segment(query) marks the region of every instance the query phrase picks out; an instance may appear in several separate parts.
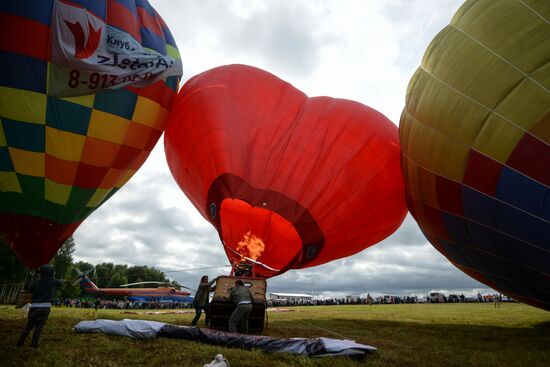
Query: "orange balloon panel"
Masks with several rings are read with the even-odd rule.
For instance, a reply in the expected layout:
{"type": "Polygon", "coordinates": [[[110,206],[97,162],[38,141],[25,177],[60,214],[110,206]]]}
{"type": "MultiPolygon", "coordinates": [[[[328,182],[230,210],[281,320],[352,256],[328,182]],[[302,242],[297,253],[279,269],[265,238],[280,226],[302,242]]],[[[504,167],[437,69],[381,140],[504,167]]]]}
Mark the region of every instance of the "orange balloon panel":
{"type": "Polygon", "coordinates": [[[231,65],[213,69],[196,76],[186,83],[176,98],[165,135],[165,147],[168,163],[175,180],[202,215],[216,227],[231,259],[244,251],[238,244],[253,237],[264,242],[265,249],[259,261],[266,266],[255,266],[255,273],[266,277],[294,268],[309,267],[354,254],[384,239],[399,227],[406,213],[399,158],[398,128],[379,112],[354,101],[324,97],[309,98],[297,89],[266,71],[243,65],[231,65]]]}
{"type": "Polygon", "coordinates": [[[226,253],[231,263],[239,262],[243,257],[265,264],[261,272],[265,274],[271,271],[274,275],[280,272],[300,254],[302,249],[302,242],[292,223],[273,211],[253,206],[242,200],[227,198],[222,201],[220,216],[224,243],[232,245],[225,247],[226,253]]]}

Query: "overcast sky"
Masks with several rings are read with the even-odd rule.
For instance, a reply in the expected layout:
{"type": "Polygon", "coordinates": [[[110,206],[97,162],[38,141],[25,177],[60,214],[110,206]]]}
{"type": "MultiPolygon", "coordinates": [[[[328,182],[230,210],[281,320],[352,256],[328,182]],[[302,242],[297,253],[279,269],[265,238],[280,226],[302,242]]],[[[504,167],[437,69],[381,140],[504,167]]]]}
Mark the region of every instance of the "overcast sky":
{"type": "MultiPolygon", "coordinates": [[[[217,66],[234,63],[248,64],[264,69],[289,82],[310,96],[324,95],[355,100],[378,110],[398,125],[408,82],[432,38],[448,24],[463,0],[311,0],[305,1],[193,0],[189,1],[149,0],[165,20],[176,40],[183,60],[183,82],[196,74],[217,66]]],[[[154,266],[182,284],[194,288],[202,274],[213,276],[229,273],[227,260],[216,231],[195,209],[174,182],[165,161],[162,137],[148,160],[136,175],[115,195],[88,218],[75,234],[76,248],[74,259],[93,263],[110,262],[154,266]],[[168,270],[210,268],[192,271],[168,272],[168,270]]],[[[268,281],[268,290],[274,292],[312,293],[316,296],[383,294],[424,294],[432,290],[445,290],[471,293],[490,292],[484,285],[470,278],[455,268],[427,242],[412,217],[408,216],[399,230],[384,241],[353,256],[313,268],[288,272],[268,281]]]]}

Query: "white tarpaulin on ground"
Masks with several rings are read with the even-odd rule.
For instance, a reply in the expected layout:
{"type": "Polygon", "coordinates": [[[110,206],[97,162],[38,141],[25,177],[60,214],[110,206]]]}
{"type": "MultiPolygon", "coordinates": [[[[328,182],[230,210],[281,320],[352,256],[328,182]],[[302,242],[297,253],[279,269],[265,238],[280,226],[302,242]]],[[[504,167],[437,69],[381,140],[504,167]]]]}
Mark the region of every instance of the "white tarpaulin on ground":
{"type": "Polygon", "coordinates": [[[280,352],[313,357],[346,356],[355,357],[361,357],[369,352],[376,351],[375,347],[357,343],[351,340],[324,338],[313,338],[309,339],[303,338],[273,338],[265,336],[247,335],[194,327],[173,325],[153,321],[124,319],[119,321],[98,319],[93,321],[83,321],[76,325],[75,331],[81,333],[104,333],[114,335],[126,336],[139,339],[148,339],[156,336],[179,339],[198,341],[209,344],[233,348],[248,349],[259,349],[269,352],[280,352]]]}
{"type": "Polygon", "coordinates": [[[146,339],[155,338],[160,329],[167,324],[155,321],[126,319],[120,320],[115,320],[97,319],[99,320],[86,321],[82,321],[75,326],[75,331],[81,333],[103,333],[113,335],[125,336],[137,339],[146,339]]]}

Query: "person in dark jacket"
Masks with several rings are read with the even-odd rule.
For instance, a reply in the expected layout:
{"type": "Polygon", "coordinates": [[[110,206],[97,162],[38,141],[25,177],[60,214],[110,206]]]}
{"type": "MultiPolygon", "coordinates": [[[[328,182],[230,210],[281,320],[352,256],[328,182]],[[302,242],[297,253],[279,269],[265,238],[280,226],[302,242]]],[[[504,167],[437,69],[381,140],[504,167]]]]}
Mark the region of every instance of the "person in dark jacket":
{"type": "Polygon", "coordinates": [[[207,327],[209,324],[210,313],[209,310],[209,293],[214,290],[215,290],[215,286],[211,286],[217,281],[215,279],[209,282],[209,279],[207,275],[202,276],[202,277],[194,298],[193,300],[193,304],[195,308],[196,314],[192,321],[191,326],[195,326],[199,320],[203,309],[205,313],[205,323],[207,327]]]}
{"type": "Polygon", "coordinates": [[[27,324],[22,330],[16,346],[19,347],[23,346],[26,338],[34,327],[34,331],[31,343],[31,348],[37,348],[39,339],[46,322],[49,317],[52,299],[57,288],[63,285],[63,280],[54,279],[54,266],[49,264],[45,264],[40,266],[39,270],[40,274],[40,278],[32,284],[28,290],[32,294],[31,307],[28,314],[27,324]]]}
{"type": "Polygon", "coordinates": [[[234,303],[236,307],[229,319],[228,324],[228,328],[229,332],[237,332],[237,324],[240,324],[241,333],[248,333],[248,320],[253,307],[253,298],[249,288],[244,286],[243,280],[236,280],[233,288],[230,293],[230,301],[234,303]]]}

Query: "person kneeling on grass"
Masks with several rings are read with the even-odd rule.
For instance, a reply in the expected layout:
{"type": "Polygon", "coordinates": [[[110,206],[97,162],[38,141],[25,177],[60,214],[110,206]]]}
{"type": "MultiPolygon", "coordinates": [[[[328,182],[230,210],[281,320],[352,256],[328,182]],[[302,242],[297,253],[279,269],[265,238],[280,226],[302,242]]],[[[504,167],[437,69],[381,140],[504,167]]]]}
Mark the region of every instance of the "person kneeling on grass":
{"type": "Polygon", "coordinates": [[[249,288],[244,286],[243,280],[236,280],[234,284],[235,286],[230,293],[230,299],[236,306],[236,307],[229,319],[228,326],[229,332],[237,332],[237,324],[240,324],[240,333],[248,333],[248,319],[253,307],[252,301],[253,301],[252,295],[249,288]]]}
{"type": "Polygon", "coordinates": [[[51,302],[57,288],[63,285],[63,280],[54,279],[54,266],[49,264],[45,264],[40,266],[39,270],[41,278],[33,283],[28,290],[32,294],[31,307],[29,311],[27,323],[22,330],[18,341],[16,347],[20,347],[24,345],[25,339],[34,327],[34,331],[31,343],[31,348],[37,348],[39,339],[44,326],[50,313],[51,302]]]}

